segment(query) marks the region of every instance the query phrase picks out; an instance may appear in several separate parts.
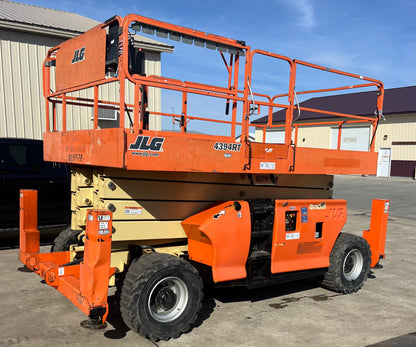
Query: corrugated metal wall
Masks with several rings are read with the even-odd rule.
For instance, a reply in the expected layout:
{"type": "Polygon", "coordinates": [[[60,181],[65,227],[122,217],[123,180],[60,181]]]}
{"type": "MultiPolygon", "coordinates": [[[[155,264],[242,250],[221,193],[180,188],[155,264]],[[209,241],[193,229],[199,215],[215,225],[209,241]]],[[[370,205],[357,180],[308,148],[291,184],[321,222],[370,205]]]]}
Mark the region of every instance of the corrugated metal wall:
{"type": "MultiPolygon", "coordinates": [[[[312,126],[298,126],[298,136],[297,145],[298,147],[319,148],[331,148],[331,127],[327,125],[320,126],[316,125],[312,126]]],[[[263,134],[261,130],[256,129],[255,135],[256,141],[261,142],[263,134]]],[[[268,132],[278,131],[282,132],[284,128],[275,128],[267,131],[268,132]]],[[[292,140],[295,141],[295,129],[293,129],[292,134],[292,140]]]]}
{"type": "MultiPolygon", "coordinates": [[[[145,70],[147,75],[156,75],[161,76],[161,53],[146,53],[145,57],[146,59],[145,66],[145,70]]],[[[148,98],[149,108],[150,111],[161,112],[161,89],[149,88],[149,94],[148,98]]],[[[161,116],[150,116],[149,124],[149,128],[155,130],[161,130],[161,116]]]]}
{"type": "Polygon", "coordinates": [[[41,86],[42,77],[41,68],[43,60],[49,48],[55,46],[61,41],[60,39],[20,32],[0,29],[0,137],[16,137],[23,138],[40,139],[45,128],[44,111],[44,105],[41,86]]]}
{"type": "MultiPolygon", "coordinates": [[[[62,39],[27,33],[0,29],[0,137],[14,137],[36,139],[41,139],[45,128],[45,112],[44,99],[42,93],[42,72],[41,67],[48,50],[63,41],[62,39]]],[[[92,109],[83,107],[67,107],[67,130],[92,128],[92,109]]],[[[156,52],[146,52],[146,73],[152,75],[160,75],[161,70],[160,53],[156,52]]],[[[113,84],[100,87],[99,94],[100,98],[114,101],[118,100],[119,88],[117,84],[113,84]]],[[[149,90],[149,109],[160,112],[161,96],[160,90],[149,90]]],[[[134,97],[134,87],[131,83],[127,83],[127,103],[133,103],[134,97]]],[[[160,130],[160,117],[153,117],[150,121],[150,128],[160,130]]],[[[92,97],[92,90],[72,94],[73,96],[92,97]]],[[[58,121],[58,130],[63,126],[58,121]]]]}
{"type": "Polygon", "coordinates": [[[416,115],[405,115],[385,116],[385,121],[380,122],[377,134],[376,143],[376,148],[385,147],[392,148],[391,158],[392,160],[415,161],[416,159],[416,145],[412,145],[411,143],[416,141],[416,115]],[[385,139],[385,134],[387,138],[385,139]]]}
{"type": "Polygon", "coordinates": [[[330,135],[331,137],[331,128],[328,126],[313,126],[309,127],[298,127],[298,137],[297,144],[299,147],[320,148],[330,148],[331,140],[330,135]]]}

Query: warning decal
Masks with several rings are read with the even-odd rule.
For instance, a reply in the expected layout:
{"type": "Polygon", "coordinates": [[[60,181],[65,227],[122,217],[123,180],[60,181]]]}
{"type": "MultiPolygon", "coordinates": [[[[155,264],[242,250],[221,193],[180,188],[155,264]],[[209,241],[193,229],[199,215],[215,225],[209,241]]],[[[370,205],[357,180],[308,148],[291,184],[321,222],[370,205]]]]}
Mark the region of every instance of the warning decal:
{"type": "Polygon", "coordinates": [[[109,223],[107,222],[99,222],[99,229],[101,230],[105,229],[109,229],[108,228],[109,223]]]}
{"type": "Polygon", "coordinates": [[[286,236],[286,240],[291,240],[300,239],[300,233],[298,232],[294,233],[287,233],[286,236]]]}
{"type": "Polygon", "coordinates": [[[273,162],[260,162],[260,170],[275,170],[275,164],[277,163],[273,162]]]}
{"type": "Polygon", "coordinates": [[[142,208],[140,207],[125,207],[125,215],[141,215],[142,213],[142,208]]]}

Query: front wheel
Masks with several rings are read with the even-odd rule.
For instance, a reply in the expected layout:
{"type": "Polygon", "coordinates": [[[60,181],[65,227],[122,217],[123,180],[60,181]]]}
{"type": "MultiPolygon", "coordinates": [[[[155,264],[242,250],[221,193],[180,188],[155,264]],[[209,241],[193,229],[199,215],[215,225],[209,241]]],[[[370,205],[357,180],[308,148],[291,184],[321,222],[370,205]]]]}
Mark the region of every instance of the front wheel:
{"type": "Polygon", "coordinates": [[[352,293],[358,291],[362,286],[364,282],[368,277],[370,271],[371,257],[371,250],[366,240],[361,237],[354,235],[345,233],[341,233],[335,243],[330,255],[330,265],[321,284],[322,286],[334,291],[342,293],[352,293]]]}
{"type": "Polygon", "coordinates": [[[78,244],[79,243],[78,236],[79,235],[81,231],[77,230],[72,230],[69,226],[68,228],[60,232],[59,234],[54,240],[51,247],[51,252],[59,252],[68,251],[70,246],[74,244],[78,244]]]}
{"type": "Polygon", "coordinates": [[[195,321],[202,304],[202,281],[196,269],[189,263],[172,255],[154,253],[143,255],[131,263],[122,287],[120,306],[123,319],[128,327],[153,341],[179,337],[181,333],[186,332],[195,321]]]}

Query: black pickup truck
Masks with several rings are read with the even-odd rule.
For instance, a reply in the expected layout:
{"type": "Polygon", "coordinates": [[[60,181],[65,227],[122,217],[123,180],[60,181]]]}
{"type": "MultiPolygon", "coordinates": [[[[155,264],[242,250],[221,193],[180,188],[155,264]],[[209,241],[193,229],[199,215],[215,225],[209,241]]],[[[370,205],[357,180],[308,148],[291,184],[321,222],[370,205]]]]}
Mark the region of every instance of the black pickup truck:
{"type": "Polygon", "coordinates": [[[37,140],[10,138],[0,138],[0,247],[18,245],[19,211],[19,189],[38,189],[38,228],[41,234],[41,242],[50,242],[59,232],[67,227],[70,223],[70,167],[59,163],[47,162],[43,161],[43,141],[37,140]]]}

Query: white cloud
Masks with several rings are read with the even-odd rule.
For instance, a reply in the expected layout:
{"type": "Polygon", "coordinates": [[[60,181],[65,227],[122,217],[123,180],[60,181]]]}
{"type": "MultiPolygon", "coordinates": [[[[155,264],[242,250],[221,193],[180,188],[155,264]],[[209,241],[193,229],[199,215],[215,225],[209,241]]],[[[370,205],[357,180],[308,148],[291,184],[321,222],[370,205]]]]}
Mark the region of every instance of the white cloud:
{"type": "Polygon", "coordinates": [[[299,17],[294,17],[294,22],[304,30],[309,31],[314,28],[316,24],[315,15],[315,11],[310,0],[285,0],[286,3],[294,7],[299,13],[299,17]]]}

